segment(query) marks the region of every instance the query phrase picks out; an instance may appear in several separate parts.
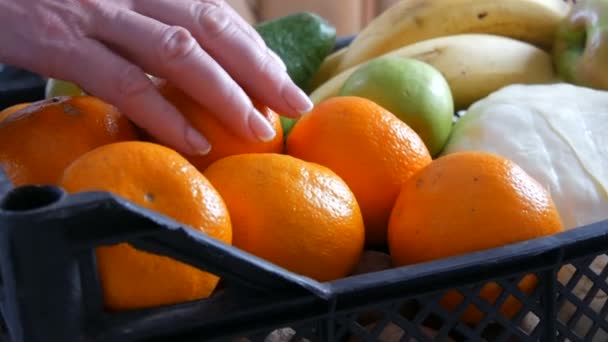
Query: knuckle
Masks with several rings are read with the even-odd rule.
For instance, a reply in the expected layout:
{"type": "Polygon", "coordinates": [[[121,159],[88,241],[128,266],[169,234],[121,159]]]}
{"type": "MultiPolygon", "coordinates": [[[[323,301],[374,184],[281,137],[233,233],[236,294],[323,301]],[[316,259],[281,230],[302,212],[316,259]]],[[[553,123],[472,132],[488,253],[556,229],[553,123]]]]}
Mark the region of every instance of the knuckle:
{"type": "Polygon", "coordinates": [[[274,59],[269,55],[271,54],[265,54],[260,58],[258,60],[256,64],[255,62],[255,72],[259,74],[264,74],[271,73],[272,66],[274,62],[274,59]]]}
{"type": "Polygon", "coordinates": [[[74,76],[72,75],[65,75],[71,71],[71,69],[66,63],[66,60],[72,60],[83,55],[80,45],[83,45],[78,41],[66,40],[61,44],[48,44],[44,47],[47,57],[40,60],[40,64],[46,74],[51,77],[68,76],[74,76]]]}
{"type": "Polygon", "coordinates": [[[200,0],[197,2],[201,5],[206,6],[218,7],[222,7],[225,3],[225,1],[223,0],[200,0]]]}
{"type": "Polygon", "coordinates": [[[85,6],[79,2],[77,3],[73,0],[69,0],[62,6],[56,6],[50,7],[50,5],[42,6],[34,10],[33,14],[44,37],[52,38],[71,37],[76,37],[85,35],[87,27],[90,25],[90,20],[92,16],[85,6]]]}
{"type": "Polygon", "coordinates": [[[224,0],[204,0],[201,2],[212,4],[218,6],[222,6],[225,2],[224,0]]]}
{"type": "Polygon", "coordinates": [[[59,14],[55,13],[43,13],[38,15],[36,19],[38,23],[38,27],[44,38],[50,41],[60,40],[72,36],[70,28],[67,23],[59,14]]]}
{"type": "Polygon", "coordinates": [[[206,1],[204,2],[198,2],[193,5],[193,12],[203,35],[208,38],[212,39],[224,35],[232,29],[233,25],[231,17],[223,7],[223,1],[206,1]]]}
{"type": "Polygon", "coordinates": [[[79,3],[85,10],[95,12],[100,11],[104,9],[104,5],[102,4],[102,0],[79,0],[79,3]]]}
{"type": "Polygon", "coordinates": [[[160,57],[162,61],[170,63],[188,56],[197,48],[197,43],[188,30],[182,27],[177,26],[173,26],[166,30],[161,47],[160,57]]]}
{"type": "Polygon", "coordinates": [[[138,67],[134,65],[129,65],[124,67],[118,72],[116,81],[117,89],[119,96],[123,98],[129,98],[140,94],[148,90],[152,86],[150,81],[145,75],[143,71],[138,67]]]}

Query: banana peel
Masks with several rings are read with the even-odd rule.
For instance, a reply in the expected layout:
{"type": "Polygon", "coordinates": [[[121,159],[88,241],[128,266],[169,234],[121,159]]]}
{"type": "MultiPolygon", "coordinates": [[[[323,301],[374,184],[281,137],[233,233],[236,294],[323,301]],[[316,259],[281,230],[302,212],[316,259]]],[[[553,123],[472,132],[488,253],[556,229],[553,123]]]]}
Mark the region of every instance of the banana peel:
{"type": "MultiPolygon", "coordinates": [[[[432,65],[441,72],[448,82],[453,95],[456,110],[466,109],[474,102],[505,86],[516,83],[523,84],[544,84],[557,82],[557,77],[553,67],[551,55],[545,51],[531,44],[503,36],[484,34],[461,34],[427,40],[391,51],[383,56],[394,56],[417,59],[432,65]]],[[[366,63],[361,63],[338,74],[313,91],[310,96],[314,103],[318,103],[330,97],[338,96],[340,89],[346,80],[357,68],[366,63]]]]}
{"type": "Polygon", "coordinates": [[[348,50],[342,57],[336,72],[342,71],[393,50],[421,41],[439,37],[467,33],[484,33],[504,36],[524,41],[550,51],[554,40],[554,35],[559,24],[571,9],[571,3],[563,0],[401,0],[386,10],[367,25],[352,42],[348,50]]]}

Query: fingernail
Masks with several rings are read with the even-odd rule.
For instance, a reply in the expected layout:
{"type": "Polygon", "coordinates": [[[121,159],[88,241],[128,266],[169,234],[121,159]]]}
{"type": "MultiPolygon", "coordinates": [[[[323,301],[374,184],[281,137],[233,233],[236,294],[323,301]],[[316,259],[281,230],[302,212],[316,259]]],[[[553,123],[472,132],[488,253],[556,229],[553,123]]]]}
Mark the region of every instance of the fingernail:
{"type": "Polygon", "coordinates": [[[255,136],[263,142],[267,142],[272,140],[276,136],[276,132],[267,119],[260,113],[256,110],[253,114],[249,116],[249,126],[255,136]]]}
{"type": "Polygon", "coordinates": [[[299,87],[294,84],[291,84],[284,90],[283,97],[290,107],[299,113],[302,114],[310,112],[313,108],[313,103],[309,98],[299,87]]]}
{"type": "Polygon", "coordinates": [[[285,70],[286,72],[287,68],[286,65],[282,59],[274,51],[270,49],[268,49],[268,53],[280,64],[284,72],[285,70]]]}
{"type": "Polygon", "coordinates": [[[186,133],[185,137],[186,141],[195,152],[195,154],[201,155],[205,155],[210,152],[212,147],[209,143],[198,131],[191,127],[188,127],[186,133]]]}

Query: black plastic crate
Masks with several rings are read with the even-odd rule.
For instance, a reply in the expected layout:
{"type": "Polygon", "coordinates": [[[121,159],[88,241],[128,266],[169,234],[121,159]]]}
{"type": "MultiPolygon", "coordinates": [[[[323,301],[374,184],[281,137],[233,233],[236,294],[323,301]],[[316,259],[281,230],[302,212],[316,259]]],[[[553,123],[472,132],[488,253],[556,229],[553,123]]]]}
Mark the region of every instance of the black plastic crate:
{"type": "Polygon", "coordinates": [[[22,187],[14,189],[4,179],[0,207],[0,263],[1,287],[0,308],[13,341],[200,341],[217,340],[240,341],[273,341],[268,335],[293,336],[299,339],[274,339],[281,341],[375,341],[380,334],[395,331],[419,341],[445,341],[448,336],[456,341],[482,340],[501,341],[606,340],[608,304],[592,310],[590,304],[592,295],[608,292],[608,267],[596,273],[589,268],[595,256],[604,254],[608,248],[608,221],[552,236],[462,256],[355,276],[327,283],[321,283],[292,273],[232,247],[216,241],[161,215],[139,207],[108,193],[94,192],[68,195],[55,187],[22,187]],[[222,287],[211,298],[177,305],[112,314],[103,310],[101,291],[95,272],[94,246],[126,241],[145,251],[166,255],[222,276],[222,287]],[[447,312],[439,303],[445,292],[456,288],[466,298],[455,311],[447,312]],[[524,306],[511,320],[500,314],[498,308],[508,296],[517,297],[524,306]],[[497,282],[504,290],[493,305],[477,295],[487,281],[497,282]],[[458,317],[470,303],[484,312],[484,318],[474,326],[463,324],[458,317]],[[523,276],[532,273],[540,279],[536,290],[530,294],[521,293],[516,285],[523,276]],[[564,264],[572,264],[576,269],[569,281],[562,284],[557,280],[557,272],[564,264]],[[572,291],[582,280],[590,280],[586,298],[572,291]],[[574,309],[571,317],[559,319],[558,312],[566,303],[574,309]],[[588,320],[586,335],[578,335],[573,327],[583,325],[582,320],[588,320]],[[427,327],[435,330],[436,337],[429,336],[427,327]],[[537,316],[537,323],[522,319],[537,316]]]}
{"type": "Polygon", "coordinates": [[[17,103],[32,102],[40,99],[44,97],[46,79],[34,73],[12,66],[0,64],[0,110],[17,103]]]}
{"type": "MultiPolygon", "coordinates": [[[[321,341],[545,341],[608,341],[608,285],[607,280],[608,220],[556,235],[457,257],[354,276],[327,283],[321,283],[292,273],[249,254],[209,238],[170,219],[107,193],[99,192],[67,195],[55,187],[13,187],[0,171],[0,319],[0,331],[7,327],[8,334],[0,332],[0,339],[16,342],[71,341],[321,341]],[[222,276],[221,287],[211,298],[172,306],[118,313],[104,312],[93,250],[95,246],[127,242],[143,250],[168,256],[222,276]],[[439,304],[445,293],[456,289],[465,300],[449,313],[439,304]],[[489,282],[496,282],[504,290],[493,304],[481,298],[478,293],[489,282]],[[483,312],[483,319],[476,325],[466,325],[458,318],[470,304],[483,312]],[[522,302],[522,309],[513,317],[504,317],[498,309],[511,296],[522,302]],[[532,293],[523,293],[516,287],[520,279],[530,273],[538,277],[538,285],[532,293]],[[557,273],[568,268],[572,271],[569,277],[557,273]]],[[[4,106],[21,102],[21,98],[38,99],[43,86],[37,82],[37,86],[21,88],[19,96],[0,96],[4,106]]]]}

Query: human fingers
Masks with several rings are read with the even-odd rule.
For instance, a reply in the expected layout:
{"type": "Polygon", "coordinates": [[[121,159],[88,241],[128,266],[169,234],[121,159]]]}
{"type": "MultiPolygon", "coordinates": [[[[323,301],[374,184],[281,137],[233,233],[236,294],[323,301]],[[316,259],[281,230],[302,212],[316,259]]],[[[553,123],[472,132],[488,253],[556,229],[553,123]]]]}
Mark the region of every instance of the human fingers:
{"type": "Polygon", "coordinates": [[[186,0],[182,1],[166,0],[158,0],[153,3],[145,1],[139,1],[135,3],[134,9],[140,13],[157,19],[171,25],[181,25],[188,29],[197,40],[204,50],[210,54],[250,95],[258,99],[283,116],[296,117],[312,108],[312,103],[303,91],[294,84],[288,75],[283,64],[265,44],[261,46],[258,40],[250,38],[255,36],[242,28],[242,23],[234,18],[233,10],[224,1],[214,0],[186,0]]]}
{"type": "Polygon", "coordinates": [[[102,28],[93,32],[94,37],[112,45],[151,74],[167,79],[211,111],[218,114],[218,118],[239,135],[252,141],[269,141],[277,134],[269,122],[254,106],[249,97],[221,66],[203,50],[185,27],[170,26],[153,19],[129,10],[119,9],[115,11],[99,17],[95,27],[102,28]]]}
{"type": "Polygon", "coordinates": [[[87,39],[82,41],[78,48],[67,55],[63,56],[65,63],[69,63],[70,67],[66,76],[78,84],[87,92],[114,105],[137,125],[156,137],[162,142],[185,154],[195,155],[208,153],[211,147],[207,140],[185,120],[175,107],[168,102],[159,94],[149,78],[140,68],[114,53],[105,46],[92,39],[87,39]]]}
{"type": "MultiPolygon", "coordinates": [[[[247,22],[238,14],[236,10],[227,4],[226,8],[227,12],[231,15],[234,21],[239,27],[242,31],[258,44],[259,44],[261,48],[267,49],[266,44],[263,39],[257,31],[247,22]]],[[[279,63],[282,69],[287,70],[287,68],[284,62],[275,52],[270,49],[267,51],[275,58],[277,63],[279,63]]],[[[197,0],[200,1],[205,1],[203,0],[197,0]]]]}
{"type": "MultiPolygon", "coordinates": [[[[242,30],[253,40],[262,48],[266,46],[265,42],[259,34],[254,30],[252,26],[243,19],[232,7],[228,2],[224,1],[225,7],[226,12],[230,15],[234,22],[242,30]]],[[[194,0],[203,3],[209,0],[194,0]]]]}

